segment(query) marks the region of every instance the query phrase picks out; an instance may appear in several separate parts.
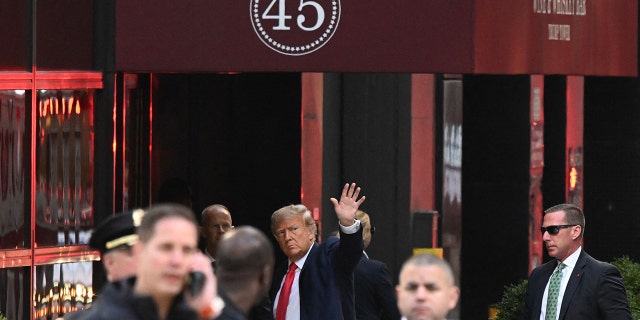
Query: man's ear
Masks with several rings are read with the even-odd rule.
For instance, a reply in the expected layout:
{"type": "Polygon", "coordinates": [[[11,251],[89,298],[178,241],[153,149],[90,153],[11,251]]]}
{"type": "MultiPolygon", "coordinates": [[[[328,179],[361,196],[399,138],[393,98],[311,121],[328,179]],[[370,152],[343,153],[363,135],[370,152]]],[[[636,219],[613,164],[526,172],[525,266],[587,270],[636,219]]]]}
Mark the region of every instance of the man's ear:
{"type": "Polygon", "coordinates": [[[265,288],[265,289],[267,293],[270,288],[273,274],[273,268],[271,265],[265,264],[263,267],[259,276],[259,280],[261,285],[265,288]]]}
{"type": "Polygon", "coordinates": [[[102,254],[101,259],[103,262],[103,266],[104,264],[105,268],[109,268],[113,263],[114,261],[111,256],[111,255],[105,252],[106,253],[102,254]]]}
{"type": "Polygon", "coordinates": [[[101,258],[103,265],[104,268],[106,272],[107,279],[108,281],[112,281],[111,277],[110,276],[113,265],[115,261],[109,253],[106,252],[102,254],[101,258]]]}
{"type": "Polygon", "coordinates": [[[571,230],[571,235],[572,239],[577,239],[580,235],[582,231],[582,227],[579,225],[575,225],[571,230]]]}
{"type": "Polygon", "coordinates": [[[134,257],[138,257],[139,253],[142,249],[141,250],[142,245],[140,241],[138,241],[132,245],[131,250],[134,257]]]}
{"type": "Polygon", "coordinates": [[[459,299],[460,293],[460,289],[456,286],[454,286],[450,288],[450,294],[449,309],[451,310],[455,308],[459,299]]]}
{"type": "Polygon", "coordinates": [[[203,238],[205,237],[204,232],[204,227],[202,226],[198,226],[198,228],[197,228],[199,236],[203,237],[203,238]]]}

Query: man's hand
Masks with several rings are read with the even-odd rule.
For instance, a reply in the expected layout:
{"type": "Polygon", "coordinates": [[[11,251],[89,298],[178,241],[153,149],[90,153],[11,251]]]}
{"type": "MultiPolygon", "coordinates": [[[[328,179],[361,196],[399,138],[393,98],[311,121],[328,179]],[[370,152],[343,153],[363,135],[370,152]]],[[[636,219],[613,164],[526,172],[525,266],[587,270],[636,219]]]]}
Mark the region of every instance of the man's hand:
{"type": "Polygon", "coordinates": [[[341,225],[346,227],[354,224],[355,214],[360,205],[364,202],[366,196],[362,196],[359,200],[357,198],[360,192],[361,188],[359,187],[356,188],[355,182],[350,185],[348,183],[344,185],[339,203],[337,199],[333,198],[330,199],[334,206],[335,211],[338,219],[341,225]]]}
{"type": "MultiPolygon", "coordinates": [[[[194,253],[193,261],[191,267],[191,272],[201,272],[205,277],[204,287],[199,294],[195,296],[191,296],[187,289],[185,296],[185,298],[188,304],[195,310],[199,312],[206,310],[211,309],[212,302],[218,298],[217,287],[217,280],[215,276],[209,259],[199,251],[194,253]]],[[[209,310],[212,314],[209,318],[213,318],[219,314],[222,310],[209,310]]]]}

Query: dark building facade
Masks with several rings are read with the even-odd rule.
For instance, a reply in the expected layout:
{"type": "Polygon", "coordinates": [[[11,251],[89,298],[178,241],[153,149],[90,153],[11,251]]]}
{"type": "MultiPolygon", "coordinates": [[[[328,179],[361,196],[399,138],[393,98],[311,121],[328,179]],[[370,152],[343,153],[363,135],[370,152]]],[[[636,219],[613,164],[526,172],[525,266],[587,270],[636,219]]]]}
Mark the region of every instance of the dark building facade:
{"type": "Polygon", "coordinates": [[[585,246],[593,256],[606,261],[625,255],[640,261],[637,206],[639,153],[638,4],[634,1],[523,2],[503,1],[400,1],[391,14],[385,4],[305,1],[296,9],[283,0],[235,2],[147,0],[109,1],[61,0],[55,1],[11,0],[3,2],[0,17],[11,27],[0,30],[4,50],[0,50],[0,289],[0,312],[10,319],[48,319],[90,305],[105,280],[97,253],[86,246],[92,227],[114,213],[155,203],[163,183],[174,177],[188,182],[193,190],[193,209],[197,213],[213,202],[229,206],[236,225],[252,224],[269,234],[269,217],[274,210],[291,203],[302,203],[311,209],[321,228],[320,241],[334,231],[337,223],[328,199],[337,195],[346,181],[361,184],[368,199],[363,206],[377,229],[368,254],[387,263],[396,281],[401,264],[416,248],[437,248],[454,267],[462,291],[461,302],[450,318],[486,319],[490,305],[499,301],[504,286],[525,279],[531,269],[546,259],[538,229],[543,208],[563,201],[583,205],[587,218],[585,246]]]}

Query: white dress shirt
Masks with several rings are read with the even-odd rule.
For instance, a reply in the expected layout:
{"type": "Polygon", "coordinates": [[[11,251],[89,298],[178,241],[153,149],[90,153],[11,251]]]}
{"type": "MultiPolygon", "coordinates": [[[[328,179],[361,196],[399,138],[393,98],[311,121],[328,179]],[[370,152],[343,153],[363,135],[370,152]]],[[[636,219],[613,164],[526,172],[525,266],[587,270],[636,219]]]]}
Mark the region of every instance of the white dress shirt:
{"type": "MultiPolygon", "coordinates": [[[[557,320],[559,316],[565,290],[567,286],[568,282],[577,262],[579,256],[581,252],[581,247],[580,247],[562,262],[565,266],[562,272],[562,278],[557,301],[557,305],[556,320],[557,320]]],[[[544,291],[542,303],[541,307],[540,320],[545,320],[547,299],[548,298],[549,282],[548,282],[544,291]]]]}

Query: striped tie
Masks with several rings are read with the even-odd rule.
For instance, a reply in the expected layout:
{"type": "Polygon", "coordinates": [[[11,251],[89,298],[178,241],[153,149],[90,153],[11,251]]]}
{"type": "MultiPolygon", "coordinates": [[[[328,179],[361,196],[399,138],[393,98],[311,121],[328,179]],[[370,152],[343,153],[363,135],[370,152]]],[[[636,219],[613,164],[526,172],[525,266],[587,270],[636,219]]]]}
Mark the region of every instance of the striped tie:
{"type": "Polygon", "coordinates": [[[563,263],[559,263],[556,269],[552,275],[550,279],[547,299],[545,320],[556,320],[557,309],[557,303],[562,277],[562,271],[565,266],[563,263]]]}

